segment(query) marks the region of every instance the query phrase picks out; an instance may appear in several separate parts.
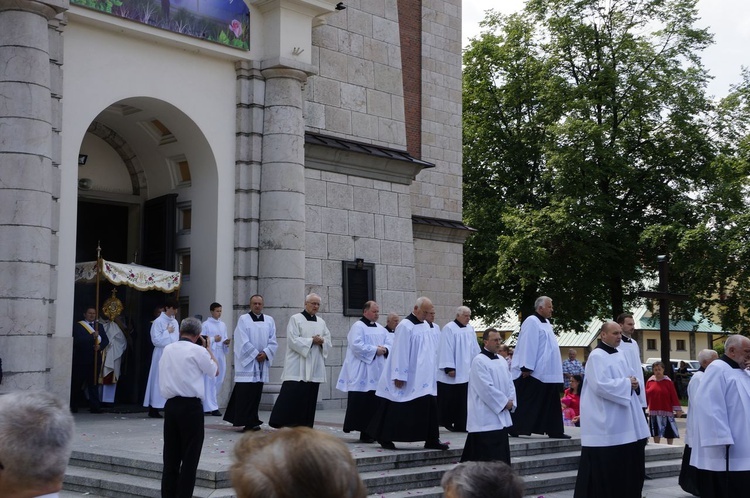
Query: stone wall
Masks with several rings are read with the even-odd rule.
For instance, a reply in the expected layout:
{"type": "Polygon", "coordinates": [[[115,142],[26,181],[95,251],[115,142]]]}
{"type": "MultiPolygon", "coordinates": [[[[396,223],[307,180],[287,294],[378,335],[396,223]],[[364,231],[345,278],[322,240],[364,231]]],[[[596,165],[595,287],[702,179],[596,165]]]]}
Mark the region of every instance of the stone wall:
{"type": "Polygon", "coordinates": [[[312,65],[317,68],[317,75],[310,78],[306,87],[305,121],[308,130],[328,135],[395,148],[405,149],[404,105],[397,5],[395,0],[353,0],[345,2],[347,8],[327,17],[327,24],[313,28],[312,65]]]}
{"type": "Polygon", "coordinates": [[[395,312],[403,317],[410,311],[415,297],[414,251],[408,186],[399,184],[316,170],[308,168],[306,172],[306,292],[317,292],[322,298],[321,316],[325,319],[334,339],[334,349],[328,359],[329,383],[321,388],[321,399],[345,399],[346,395],[334,389],[344,355],[347,335],[351,324],[359,318],[343,316],[342,262],[362,258],[366,262],[375,264],[376,288],[376,300],[380,304],[381,314],[380,322],[384,324],[388,312],[395,312]]]}

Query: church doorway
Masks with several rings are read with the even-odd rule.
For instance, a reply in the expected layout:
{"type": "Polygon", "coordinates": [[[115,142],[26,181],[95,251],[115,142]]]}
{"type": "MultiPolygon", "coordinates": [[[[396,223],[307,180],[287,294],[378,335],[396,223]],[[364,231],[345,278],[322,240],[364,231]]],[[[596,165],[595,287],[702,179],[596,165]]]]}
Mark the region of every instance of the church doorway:
{"type": "MultiPolygon", "coordinates": [[[[184,272],[178,300],[182,318],[191,315],[190,261],[192,257],[201,257],[200,270],[208,275],[216,268],[217,191],[218,173],[213,152],[198,126],[181,111],[168,103],[153,98],[139,97],[120,101],[107,107],[90,123],[80,145],[78,167],[78,195],[76,225],[76,262],[95,261],[100,246],[102,259],[120,263],[134,263],[162,270],[184,272]],[[194,239],[192,234],[198,231],[201,236],[194,239]]],[[[148,376],[153,347],[150,336],[150,327],[157,307],[169,299],[177,299],[177,293],[166,294],[156,291],[141,292],[126,286],[117,287],[102,279],[99,292],[100,314],[102,303],[114,296],[122,302],[123,308],[120,323],[128,343],[122,358],[122,371],[117,383],[113,412],[140,409],[148,376]]],[[[76,284],[73,300],[73,321],[79,321],[86,307],[96,302],[96,287],[92,284],[76,284]]],[[[216,280],[206,279],[199,273],[203,284],[192,293],[209,305],[215,298],[216,280]]]]}

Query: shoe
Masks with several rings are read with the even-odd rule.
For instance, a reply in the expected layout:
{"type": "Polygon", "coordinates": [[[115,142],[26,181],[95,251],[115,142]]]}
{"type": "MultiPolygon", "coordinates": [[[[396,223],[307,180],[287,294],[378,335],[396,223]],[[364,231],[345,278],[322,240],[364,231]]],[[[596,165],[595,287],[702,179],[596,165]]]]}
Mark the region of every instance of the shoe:
{"type": "Polygon", "coordinates": [[[367,444],[376,442],[374,441],[376,440],[365,433],[361,433],[360,436],[359,441],[362,443],[367,443],[367,444]]]}
{"type": "Polygon", "coordinates": [[[257,426],[245,426],[242,431],[242,432],[255,431],[260,431],[261,429],[260,425],[255,425],[257,426]]]}
{"type": "Polygon", "coordinates": [[[218,409],[211,412],[210,413],[211,416],[222,416],[222,414],[218,409]]]}
{"type": "Polygon", "coordinates": [[[436,441],[426,442],[424,446],[425,449],[429,449],[438,450],[444,451],[449,449],[449,445],[443,443],[438,440],[436,441]]]}
{"type": "Polygon", "coordinates": [[[531,433],[521,433],[514,431],[509,431],[508,433],[510,437],[531,436],[531,433]]]}
{"type": "Polygon", "coordinates": [[[157,409],[152,409],[154,408],[150,409],[149,408],[148,417],[153,418],[163,418],[163,417],[159,412],[157,409]]]}
{"type": "Polygon", "coordinates": [[[389,441],[379,441],[380,446],[384,449],[392,450],[396,450],[395,444],[393,442],[389,441]]]}
{"type": "Polygon", "coordinates": [[[213,413],[210,411],[205,411],[204,414],[204,416],[209,416],[213,413]]]}
{"type": "Polygon", "coordinates": [[[90,413],[95,414],[99,414],[104,413],[102,409],[100,408],[90,408],[89,411],[90,413]]]}
{"type": "Polygon", "coordinates": [[[572,438],[570,435],[563,433],[559,434],[551,434],[550,433],[549,438],[554,439],[570,439],[572,438]]]}

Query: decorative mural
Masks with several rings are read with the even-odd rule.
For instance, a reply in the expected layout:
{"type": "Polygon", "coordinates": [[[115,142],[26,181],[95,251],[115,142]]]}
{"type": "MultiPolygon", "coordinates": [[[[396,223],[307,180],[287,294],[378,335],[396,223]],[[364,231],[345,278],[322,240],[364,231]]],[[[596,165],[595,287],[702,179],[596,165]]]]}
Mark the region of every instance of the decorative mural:
{"type": "Polygon", "coordinates": [[[71,0],[71,3],[177,33],[202,39],[243,50],[249,50],[249,9],[243,0],[71,0]]]}

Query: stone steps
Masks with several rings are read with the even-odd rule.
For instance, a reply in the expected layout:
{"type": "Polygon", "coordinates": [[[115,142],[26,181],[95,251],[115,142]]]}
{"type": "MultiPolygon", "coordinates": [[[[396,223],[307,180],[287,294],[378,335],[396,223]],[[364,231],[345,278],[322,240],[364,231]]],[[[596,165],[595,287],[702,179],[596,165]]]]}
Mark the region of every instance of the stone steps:
{"type": "MultiPolygon", "coordinates": [[[[123,498],[160,496],[161,456],[148,457],[109,450],[110,454],[74,451],[64,483],[64,489],[73,492],[88,493],[89,497],[104,497],[123,498]]],[[[372,455],[355,457],[360,474],[372,497],[442,496],[440,481],[444,473],[459,461],[462,449],[458,448],[442,452],[420,450],[413,447],[399,451],[385,451],[372,455]]],[[[513,466],[526,482],[528,495],[568,490],[574,487],[580,454],[580,440],[576,438],[569,440],[557,440],[538,438],[512,439],[511,448],[513,466]]],[[[229,477],[229,459],[223,464],[201,464],[198,471],[194,496],[201,498],[229,498],[234,496],[229,477]]],[[[678,475],[681,461],[682,447],[650,444],[646,446],[647,474],[654,478],[678,475]]]]}
{"type": "MultiPolygon", "coordinates": [[[[579,448],[571,451],[557,451],[542,455],[517,455],[512,447],[512,461],[513,467],[525,481],[527,495],[532,496],[558,491],[572,490],[575,485],[580,454],[580,442],[576,441],[561,447],[579,448]]],[[[415,496],[433,498],[442,497],[443,491],[439,484],[444,472],[453,467],[455,463],[435,466],[393,470],[378,472],[360,473],[372,498],[403,498],[415,496]]],[[[648,445],[646,449],[646,473],[652,478],[672,477],[679,474],[681,462],[682,447],[661,445],[648,445]]]]}

